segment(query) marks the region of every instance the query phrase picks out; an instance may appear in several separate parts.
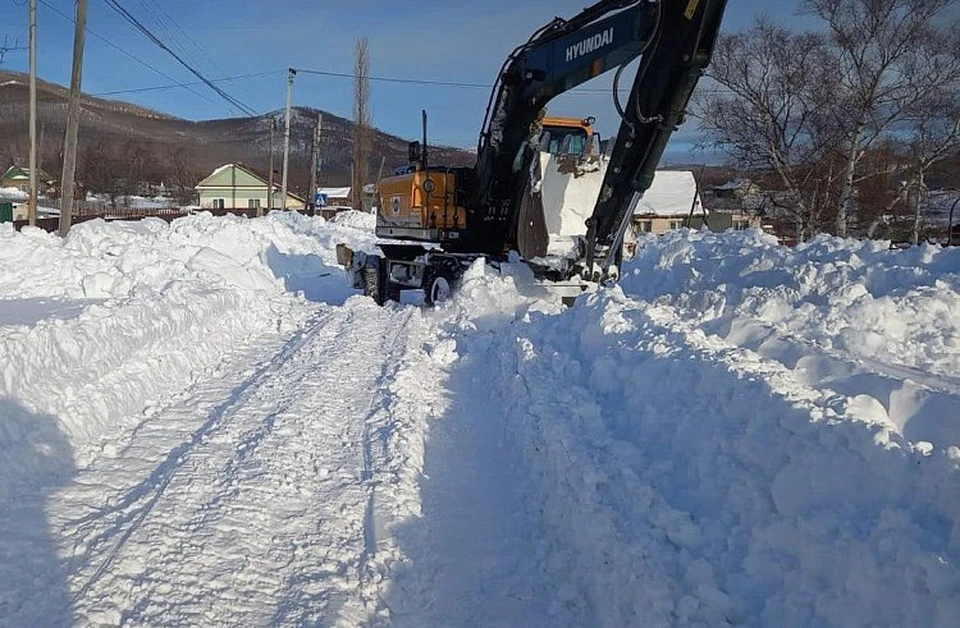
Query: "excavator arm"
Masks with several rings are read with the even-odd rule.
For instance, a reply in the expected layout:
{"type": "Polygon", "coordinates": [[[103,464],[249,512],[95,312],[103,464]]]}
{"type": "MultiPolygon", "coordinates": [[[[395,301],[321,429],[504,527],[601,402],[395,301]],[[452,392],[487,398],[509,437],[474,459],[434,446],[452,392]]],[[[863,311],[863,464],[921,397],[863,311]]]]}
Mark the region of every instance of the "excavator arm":
{"type": "Polygon", "coordinates": [[[594,259],[599,255],[605,263],[619,243],[629,220],[630,201],[648,188],[667,141],[681,120],[689,97],[709,59],[727,0],[600,0],[571,19],[555,18],[509,55],[493,89],[478,147],[475,193],[467,208],[473,222],[472,237],[462,243],[468,249],[497,255],[514,246],[512,229],[529,182],[530,164],[536,154],[541,114],[551,99],[616,67],[619,75],[630,61],[643,56],[625,108],[618,106],[623,118],[597,205],[587,225],[587,268],[594,269],[594,259]]]}
{"type": "Polygon", "coordinates": [[[513,51],[504,64],[493,91],[480,137],[476,170],[477,192],[470,208],[474,224],[472,241],[463,243],[470,248],[497,255],[510,245],[507,239],[522,196],[539,132],[537,124],[543,110],[551,99],[619,65],[627,63],[639,56],[654,33],[657,4],[648,0],[602,0],[568,20],[556,18],[535,33],[530,40],[513,51]]]}
{"type": "Polygon", "coordinates": [[[673,132],[683,121],[687,105],[699,78],[709,63],[727,0],[662,0],[653,41],[641,61],[626,106],[622,107],[617,103],[621,123],[597,203],[587,225],[586,267],[590,275],[604,277],[620,265],[624,233],[629,224],[635,205],[652,183],[657,165],[673,132]]]}

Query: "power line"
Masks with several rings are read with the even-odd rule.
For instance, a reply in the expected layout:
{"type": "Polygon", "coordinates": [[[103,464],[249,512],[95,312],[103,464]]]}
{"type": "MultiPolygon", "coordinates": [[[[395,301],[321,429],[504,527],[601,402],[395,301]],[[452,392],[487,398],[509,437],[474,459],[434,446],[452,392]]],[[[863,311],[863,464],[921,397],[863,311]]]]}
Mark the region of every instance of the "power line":
{"type": "MultiPolygon", "coordinates": [[[[493,88],[493,84],[467,82],[410,78],[402,77],[368,76],[368,80],[377,82],[442,87],[489,90],[493,88]]],[[[357,79],[356,74],[319,70],[295,68],[298,73],[338,78],[357,79]]],[[[609,94],[610,88],[575,88],[564,95],[609,94]]],[[[698,91],[729,91],[727,90],[706,88],[698,91]]]]}
{"type": "Polygon", "coordinates": [[[106,4],[144,35],[169,54],[178,62],[227,102],[246,115],[256,117],[258,113],[230,95],[193,67],[155,35],[115,0],[105,0],[106,4]]]}
{"type": "MultiPolygon", "coordinates": [[[[120,47],[108,39],[97,33],[88,27],[87,32],[102,42],[157,74],[167,79],[197,96],[212,103],[216,104],[216,102],[205,95],[180,82],[152,65],[120,47]]],[[[75,19],[71,16],[63,12],[45,0],[38,0],[38,2],[69,22],[75,24],[75,19]]]]}
{"type": "Polygon", "coordinates": [[[166,10],[157,0],[148,0],[159,12],[161,18],[171,24],[183,35],[185,39],[195,47],[202,55],[206,55],[212,66],[219,72],[223,71],[214,58],[208,54],[206,52],[202,45],[185,30],[180,25],[166,10]]]}
{"type": "MultiPolygon", "coordinates": [[[[201,80],[196,82],[161,85],[108,91],[95,93],[94,96],[108,96],[170,90],[188,86],[193,86],[206,85],[201,80]]],[[[269,71],[210,79],[214,83],[221,83],[232,82],[280,74],[282,70],[273,70],[269,71]]]]}

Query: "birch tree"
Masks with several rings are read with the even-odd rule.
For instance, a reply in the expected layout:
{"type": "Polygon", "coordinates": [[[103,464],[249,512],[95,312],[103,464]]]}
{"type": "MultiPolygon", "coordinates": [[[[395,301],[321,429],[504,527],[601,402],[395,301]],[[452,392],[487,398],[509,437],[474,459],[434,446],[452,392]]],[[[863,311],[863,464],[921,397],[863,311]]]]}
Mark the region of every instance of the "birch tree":
{"type": "Polygon", "coordinates": [[[835,89],[836,76],[834,59],[824,37],[815,33],[795,33],[761,18],[750,31],[722,37],[717,43],[707,75],[720,88],[700,90],[694,108],[694,113],[707,137],[706,143],[727,153],[741,166],[775,172],[790,200],[789,207],[797,226],[797,237],[803,239],[815,227],[813,208],[817,201],[817,185],[813,185],[825,149],[826,110],[835,89]]]}
{"type": "Polygon", "coordinates": [[[840,143],[837,148],[845,162],[835,224],[836,234],[846,236],[854,202],[859,167],[865,152],[902,120],[907,109],[914,103],[926,100],[943,82],[942,67],[930,62],[931,42],[941,42],[946,10],[957,5],[957,0],[804,0],[807,9],[826,23],[836,55],[839,86],[834,95],[833,121],[840,143]]]}

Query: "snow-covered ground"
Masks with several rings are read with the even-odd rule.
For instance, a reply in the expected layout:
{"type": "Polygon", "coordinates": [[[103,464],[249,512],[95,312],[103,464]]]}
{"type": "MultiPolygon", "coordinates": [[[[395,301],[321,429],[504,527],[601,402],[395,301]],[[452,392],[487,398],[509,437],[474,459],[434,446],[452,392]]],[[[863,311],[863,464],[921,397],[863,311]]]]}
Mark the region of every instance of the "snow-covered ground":
{"type": "Polygon", "coordinates": [[[198,213],[172,222],[82,223],[67,237],[0,227],[0,448],[0,625],[661,626],[953,626],[960,623],[960,251],[926,247],[890,252],[884,245],[825,238],[791,250],[758,233],[677,233],[645,240],[620,285],[584,296],[569,310],[542,294],[522,267],[471,268],[455,301],[435,310],[394,304],[381,308],[349,289],[334,257],[338,241],[369,249],[375,244],[370,215],[347,213],[333,221],[279,213],[255,220],[198,213]]]}

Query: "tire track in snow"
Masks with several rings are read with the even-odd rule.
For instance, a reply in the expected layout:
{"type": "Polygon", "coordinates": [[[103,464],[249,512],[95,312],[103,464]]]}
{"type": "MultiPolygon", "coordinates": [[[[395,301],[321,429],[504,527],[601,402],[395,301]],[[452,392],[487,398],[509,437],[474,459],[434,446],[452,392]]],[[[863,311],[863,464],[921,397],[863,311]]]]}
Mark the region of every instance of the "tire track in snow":
{"type": "MultiPolygon", "coordinates": [[[[117,520],[84,544],[87,548],[87,557],[119,534],[119,539],[93,576],[75,596],[75,600],[83,595],[104,573],[130,534],[150,512],[175,474],[185,463],[191,451],[220,426],[242,403],[251,390],[259,386],[269,373],[275,371],[310,339],[310,333],[322,328],[320,321],[313,321],[305,327],[297,331],[274,358],[259,367],[227,395],[226,399],[213,408],[200,426],[184,441],[172,449],[147,478],[125,492],[116,503],[66,524],[82,535],[90,525],[102,524],[105,518],[113,517],[117,520]]],[[[162,420],[162,415],[152,419],[158,422],[162,420]]]]}
{"type": "MultiPolygon", "coordinates": [[[[175,431],[196,417],[201,408],[212,407],[189,437],[170,450],[140,482],[122,491],[110,504],[64,525],[80,550],[74,558],[77,615],[89,621],[148,623],[314,623],[339,617],[341,622],[352,626],[377,609],[377,579],[362,575],[371,549],[371,512],[377,474],[368,439],[379,437],[366,423],[383,409],[382,392],[408,344],[400,340],[408,327],[412,309],[404,314],[373,307],[340,308],[319,315],[287,341],[271,360],[258,366],[237,385],[209,382],[141,427],[138,447],[125,452],[131,459],[168,438],[165,422],[175,431]]],[[[78,478],[78,482],[94,486],[129,484],[126,460],[115,460],[78,478]]],[[[73,501],[75,511],[88,496],[98,492],[79,486],[73,501]]],[[[257,354],[255,346],[245,357],[257,354]]]]}

